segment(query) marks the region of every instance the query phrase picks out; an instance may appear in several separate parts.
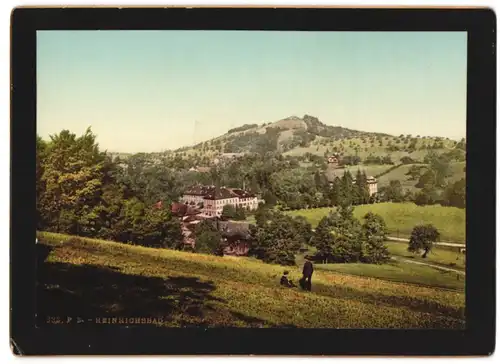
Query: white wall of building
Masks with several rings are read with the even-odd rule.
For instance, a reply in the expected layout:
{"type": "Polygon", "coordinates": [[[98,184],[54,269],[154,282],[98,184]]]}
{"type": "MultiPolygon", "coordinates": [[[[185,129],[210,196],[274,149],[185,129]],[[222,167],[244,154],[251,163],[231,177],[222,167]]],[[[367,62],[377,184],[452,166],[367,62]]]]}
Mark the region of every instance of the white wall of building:
{"type": "Polygon", "coordinates": [[[254,210],[258,208],[258,201],[257,197],[248,197],[240,198],[236,196],[230,198],[215,200],[206,199],[202,196],[192,195],[184,195],[182,199],[183,202],[189,204],[193,201],[196,205],[199,203],[203,203],[203,207],[202,211],[204,215],[211,216],[221,216],[224,205],[230,205],[236,207],[241,207],[245,208],[249,210],[254,210]]]}

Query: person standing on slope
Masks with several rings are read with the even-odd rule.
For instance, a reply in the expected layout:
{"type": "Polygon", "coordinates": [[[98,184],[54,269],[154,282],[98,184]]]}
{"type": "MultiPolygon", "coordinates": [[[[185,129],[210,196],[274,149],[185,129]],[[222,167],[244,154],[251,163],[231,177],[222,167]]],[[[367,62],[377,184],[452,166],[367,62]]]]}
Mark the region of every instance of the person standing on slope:
{"type": "Polygon", "coordinates": [[[304,264],[303,271],[303,276],[301,280],[302,282],[303,280],[303,288],[309,291],[311,291],[312,287],[311,278],[312,280],[312,275],[314,270],[313,265],[308,259],[304,264]]]}

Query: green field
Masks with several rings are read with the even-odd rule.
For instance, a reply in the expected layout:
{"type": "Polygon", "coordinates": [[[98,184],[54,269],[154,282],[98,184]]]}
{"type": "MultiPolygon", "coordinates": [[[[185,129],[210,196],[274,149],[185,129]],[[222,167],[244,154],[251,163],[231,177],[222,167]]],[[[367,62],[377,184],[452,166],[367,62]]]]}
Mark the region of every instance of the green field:
{"type": "Polygon", "coordinates": [[[354,176],[356,176],[356,172],[357,173],[359,169],[361,172],[365,172],[367,176],[373,176],[377,175],[386,171],[390,168],[394,166],[391,165],[358,165],[354,166],[348,166],[342,169],[337,170],[339,177],[343,176],[344,170],[349,170],[350,173],[354,176]]]}
{"type": "MultiPolygon", "coordinates": [[[[454,254],[449,251],[436,248],[430,253],[426,259],[422,259],[406,251],[407,244],[395,242],[386,242],[389,251],[394,258],[389,264],[365,264],[361,263],[339,264],[315,264],[316,270],[334,271],[340,273],[382,279],[390,281],[437,287],[464,291],[465,285],[465,276],[461,274],[457,280],[457,274],[452,272],[441,270],[437,268],[401,261],[401,259],[423,262],[434,265],[440,265],[446,268],[460,269],[464,271],[464,263],[463,258],[460,263],[456,261],[457,253],[454,254]],[[457,263],[454,267],[449,263],[457,263]]],[[[314,255],[317,250],[313,247],[309,247],[307,252],[301,253],[296,256],[296,262],[301,267],[305,261],[305,255],[314,255]]]]}
{"type": "MultiPolygon", "coordinates": [[[[390,234],[404,238],[409,236],[414,226],[423,223],[429,223],[435,225],[441,234],[441,241],[447,241],[461,243],[465,243],[465,210],[453,207],[447,207],[438,205],[424,206],[418,206],[412,203],[379,203],[373,204],[356,206],[354,210],[354,216],[360,219],[367,213],[371,211],[382,216],[389,230],[390,234]]],[[[317,208],[291,211],[287,213],[293,216],[303,216],[315,227],[323,217],[328,214],[331,208],[317,208]]]]}
{"type": "MultiPolygon", "coordinates": [[[[82,238],[72,239],[62,234],[38,234],[40,242],[37,246],[39,257],[39,300],[38,311],[40,315],[79,316],[164,317],[156,325],[176,327],[193,325],[197,326],[284,327],[377,328],[464,328],[464,293],[460,292],[387,281],[317,269],[313,275],[313,292],[279,287],[279,279],[284,268],[247,258],[219,257],[160,249],[154,249],[82,238]]],[[[299,279],[300,269],[291,267],[291,279],[299,279]]]]}
{"type": "Polygon", "coordinates": [[[464,291],[465,285],[465,278],[461,274],[457,280],[457,274],[453,272],[441,271],[431,267],[398,261],[392,261],[388,264],[379,265],[373,264],[354,263],[344,264],[317,264],[316,268],[322,270],[327,270],[340,273],[370,277],[382,279],[390,281],[409,283],[419,285],[426,285],[430,286],[464,291]]]}
{"type": "MultiPolygon", "coordinates": [[[[412,166],[416,165],[421,166],[427,166],[424,164],[406,164],[408,165],[403,165],[378,178],[378,188],[389,185],[391,180],[399,180],[401,184],[404,189],[408,189],[414,192],[420,190],[414,186],[417,184],[418,180],[412,180],[406,174],[412,166]]],[[[464,168],[465,166],[465,162],[450,163],[450,177],[446,178],[448,182],[452,183],[466,177],[465,176],[464,168]]]]}
{"type": "Polygon", "coordinates": [[[414,186],[419,181],[409,179],[410,176],[406,175],[406,174],[413,165],[425,166],[425,164],[409,164],[405,165],[402,165],[386,174],[379,177],[378,180],[378,188],[380,188],[389,185],[391,180],[400,180],[403,189],[408,189],[414,192],[420,190],[414,186]]]}
{"type": "Polygon", "coordinates": [[[463,254],[456,251],[452,251],[447,249],[442,249],[438,247],[434,247],[425,259],[421,258],[421,254],[414,254],[407,251],[408,244],[401,242],[386,242],[387,247],[392,255],[421,262],[438,265],[445,267],[465,271],[465,257],[463,254]]]}
{"type": "MultiPolygon", "coordinates": [[[[405,156],[409,156],[415,160],[422,161],[429,151],[426,149],[418,149],[425,143],[426,145],[434,143],[433,138],[419,138],[417,145],[417,150],[410,153],[404,150],[404,144],[397,142],[398,136],[388,136],[382,138],[382,146],[377,140],[372,144],[370,137],[360,138],[344,138],[340,140],[334,140],[322,137],[318,137],[313,141],[309,147],[298,147],[284,153],[286,155],[301,155],[305,153],[310,153],[319,155],[323,155],[327,150],[331,152],[335,150],[341,151],[346,155],[358,155],[363,161],[370,155],[383,157],[389,154],[395,163],[399,163],[400,159],[405,156]],[[395,151],[387,151],[389,143],[399,146],[403,150],[395,151]]],[[[435,149],[438,154],[448,151],[452,144],[452,140],[444,140],[445,149],[435,149]]]]}

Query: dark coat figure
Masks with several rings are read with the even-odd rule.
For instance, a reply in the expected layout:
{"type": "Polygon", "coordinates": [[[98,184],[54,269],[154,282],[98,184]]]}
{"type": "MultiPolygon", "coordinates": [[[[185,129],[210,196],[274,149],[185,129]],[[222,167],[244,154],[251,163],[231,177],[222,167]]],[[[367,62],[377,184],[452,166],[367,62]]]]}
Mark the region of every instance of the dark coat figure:
{"type": "Polygon", "coordinates": [[[312,275],[314,270],[313,265],[310,261],[306,261],[303,268],[303,276],[300,283],[302,288],[306,290],[311,291],[312,287],[311,278],[312,280],[312,275]]]}
{"type": "Polygon", "coordinates": [[[286,287],[295,287],[295,286],[292,281],[288,279],[287,274],[288,276],[288,271],[285,271],[283,276],[281,277],[280,284],[286,287]]]}

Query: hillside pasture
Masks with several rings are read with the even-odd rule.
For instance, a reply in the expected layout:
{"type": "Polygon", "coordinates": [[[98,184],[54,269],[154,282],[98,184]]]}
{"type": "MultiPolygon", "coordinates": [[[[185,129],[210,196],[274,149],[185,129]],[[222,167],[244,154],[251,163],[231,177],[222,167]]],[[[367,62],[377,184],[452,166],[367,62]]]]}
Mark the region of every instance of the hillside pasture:
{"type": "Polygon", "coordinates": [[[338,176],[342,176],[344,170],[347,170],[355,177],[358,171],[365,172],[367,176],[375,176],[386,171],[390,168],[394,166],[392,165],[357,165],[353,166],[347,166],[342,169],[337,170],[340,171],[340,175],[338,176]]]}
{"type": "Polygon", "coordinates": [[[407,251],[408,243],[389,241],[385,243],[391,255],[419,262],[439,265],[448,268],[453,268],[459,270],[465,271],[465,255],[456,250],[443,249],[438,246],[436,246],[430,251],[425,259],[421,257],[421,254],[415,254],[407,251]]]}
{"type": "MultiPolygon", "coordinates": [[[[361,220],[366,213],[371,212],[382,216],[386,224],[391,235],[403,238],[409,237],[414,226],[421,224],[433,224],[439,231],[441,235],[441,241],[446,241],[460,243],[465,243],[465,210],[453,207],[447,207],[438,205],[418,206],[412,203],[379,203],[365,205],[355,206],[354,211],[354,216],[361,220]]],[[[286,212],[293,216],[304,216],[315,227],[323,217],[327,215],[333,208],[318,208],[316,209],[305,209],[286,212]]]]}
{"type": "MultiPolygon", "coordinates": [[[[406,175],[412,166],[417,166],[426,167],[426,164],[408,164],[406,165],[402,165],[386,174],[383,175],[378,178],[378,187],[388,186],[391,180],[399,180],[403,188],[410,190],[414,192],[421,190],[415,186],[419,179],[411,180],[409,175],[406,175]]],[[[465,173],[464,169],[465,165],[465,162],[457,162],[453,163],[450,163],[450,175],[447,179],[447,183],[452,183],[457,181],[465,177],[465,173]]],[[[423,173],[424,169],[423,167],[421,173],[423,173]]]]}
{"type": "MultiPolygon", "coordinates": [[[[245,258],[219,257],[161,249],[154,249],[97,240],[42,233],[38,235],[40,242],[37,246],[39,260],[38,315],[94,317],[162,317],[154,325],[170,327],[286,327],[319,328],[463,328],[465,324],[463,292],[418,286],[321,270],[315,271],[312,293],[293,288],[281,288],[278,282],[284,268],[245,258]]],[[[300,270],[292,267],[290,276],[296,281],[300,276],[300,270]]]]}

